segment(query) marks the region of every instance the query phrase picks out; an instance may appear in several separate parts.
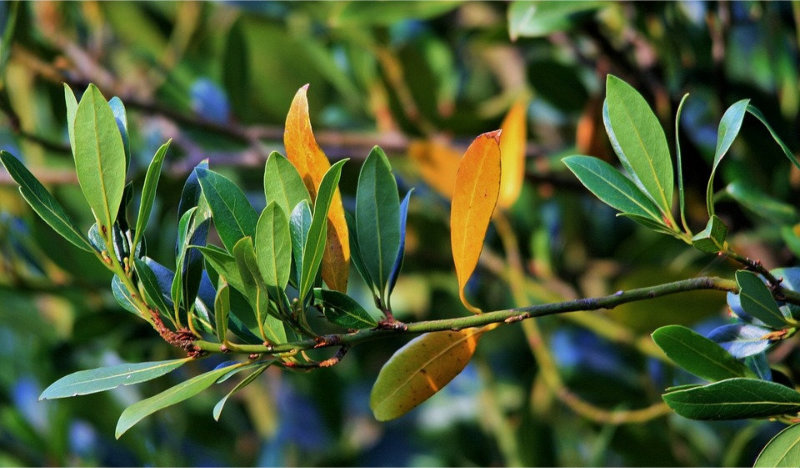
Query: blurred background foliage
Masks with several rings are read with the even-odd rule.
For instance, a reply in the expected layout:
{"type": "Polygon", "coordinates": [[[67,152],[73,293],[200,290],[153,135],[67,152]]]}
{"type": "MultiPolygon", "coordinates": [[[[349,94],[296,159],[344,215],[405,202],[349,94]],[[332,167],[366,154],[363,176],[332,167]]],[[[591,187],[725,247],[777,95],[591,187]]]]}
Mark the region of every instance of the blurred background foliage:
{"type": "MultiPolygon", "coordinates": [[[[147,239],[149,255],[164,263],[173,255],[177,200],[187,172],[203,158],[244,186],[259,210],[263,162],[271,149],[282,151],[282,123],[296,89],[310,82],[311,114],[318,140],[330,158],[352,157],[341,179],[346,208],[352,209],[359,165],[374,143],[389,152],[403,191],[417,186],[410,210],[406,263],[392,302],[400,320],[417,320],[466,314],[459,302],[448,242],[448,201],[439,188],[449,163],[477,134],[497,128],[513,102],[527,100],[527,183],[508,216],[520,249],[515,255],[493,228],[469,294],[487,311],[512,306],[506,266],[516,260],[525,267],[528,304],[591,296],[703,274],[730,275],[734,267],[621,219],[577,184],[559,161],[565,154],[582,153],[612,159],[600,116],[605,73],[614,73],[635,86],[652,103],[671,141],[675,141],[674,112],[683,93],[691,92],[680,126],[690,225],[698,231],[705,223],[704,193],[721,113],[737,99],[751,98],[793,150],[798,148],[800,6],[786,2],[298,2],[83,2],[2,2],[0,16],[4,30],[0,47],[0,146],[24,159],[83,227],[91,226],[68,153],[62,81],[79,90],[92,81],[108,96],[119,95],[128,107],[133,150],[132,173],[138,188],[157,145],[173,138],[147,239]]],[[[368,407],[369,389],[380,367],[405,340],[391,339],[358,347],[337,367],[306,374],[271,369],[233,400],[216,424],[210,410],[225,389],[216,388],[148,419],[117,442],[113,438],[115,420],[125,406],[218,363],[203,360],[161,380],[76,399],[38,402],[39,391],[56,379],[73,371],[121,362],[166,359],[178,355],[145,324],[124,313],[111,298],[108,273],[53,233],[24,205],[7,173],[0,172],[0,465],[747,465],[780,426],[765,422],[703,423],[657,412],[642,423],[616,424],[615,412],[657,405],[662,388],[691,380],[663,361],[647,335],[660,325],[681,322],[703,332],[728,320],[722,294],[699,292],[622,306],[606,313],[579,313],[539,320],[550,355],[533,356],[520,326],[502,327],[485,337],[471,366],[440,394],[399,420],[383,424],[374,421],[368,407]],[[557,392],[547,381],[554,367],[564,386],[557,392]],[[593,415],[579,405],[611,412],[593,415]]],[[[717,200],[735,201],[719,205],[736,249],[770,267],[794,265],[800,253],[800,222],[795,201],[800,191],[800,172],[790,167],[764,129],[747,121],[717,180],[717,200]]],[[[792,377],[800,357],[792,341],[779,350],[792,377]]],[[[350,293],[368,302],[367,291],[353,276],[350,293]]]]}

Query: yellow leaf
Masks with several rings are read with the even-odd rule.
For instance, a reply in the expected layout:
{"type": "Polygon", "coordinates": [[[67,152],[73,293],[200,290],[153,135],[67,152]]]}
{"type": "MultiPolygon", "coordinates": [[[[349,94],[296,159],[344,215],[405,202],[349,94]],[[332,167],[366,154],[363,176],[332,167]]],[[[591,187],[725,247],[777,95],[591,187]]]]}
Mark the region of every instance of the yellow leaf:
{"type": "Polygon", "coordinates": [[[452,198],[457,173],[461,156],[459,152],[443,143],[434,140],[424,141],[418,141],[411,142],[408,151],[410,156],[426,183],[439,193],[448,199],[452,198]]]}
{"type": "MultiPolygon", "coordinates": [[[[328,159],[318,145],[314,137],[309,117],[307,94],[308,85],[303,85],[295,95],[286,118],[284,142],[288,160],[296,167],[313,200],[315,200],[320,182],[330,166],[328,159]]],[[[350,252],[347,226],[340,191],[336,189],[328,214],[327,243],[321,266],[322,278],[330,288],[342,292],[346,292],[349,272],[350,252]]]]}
{"type": "Polygon", "coordinates": [[[377,420],[384,421],[396,418],[406,413],[439,391],[465,368],[475,351],[477,343],[485,328],[471,328],[459,331],[446,331],[429,333],[419,336],[397,351],[382,368],[373,387],[370,398],[370,406],[377,420]]]}
{"type": "Polygon", "coordinates": [[[497,202],[501,178],[501,159],[499,143],[501,130],[482,134],[474,140],[465,153],[458,170],[452,202],[450,223],[451,231],[451,244],[459,286],[459,295],[466,308],[475,313],[481,313],[480,309],[469,304],[464,295],[464,288],[469,278],[477,265],[487,228],[497,202]]]}
{"type": "Polygon", "coordinates": [[[519,196],[525,176],[525,166],[527,131],[526,117],[527,101],[523,100],[513,105],[504,119],[501,126],[500,150],[502,165],[502,172],[499,197],[497,205],[505,209],[510,208],[516,201],[519,196]]]}

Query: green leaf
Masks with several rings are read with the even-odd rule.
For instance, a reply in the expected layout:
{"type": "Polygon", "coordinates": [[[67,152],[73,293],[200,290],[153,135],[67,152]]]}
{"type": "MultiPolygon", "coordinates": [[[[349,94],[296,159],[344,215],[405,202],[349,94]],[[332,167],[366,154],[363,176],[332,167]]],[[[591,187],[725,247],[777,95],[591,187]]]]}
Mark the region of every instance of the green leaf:
{"type": "Polygon", "coordinates": [[[316,300],[322,302],[325,317],[332,322],[347,329],[364,329],[377,327],[378,323],[359,303],[347,295],[337,291],[315,288],[314,293],[316,300]]]}
{"type": "Polygon", "coordinates": [[[275,202],[283,209],[284,213],[288,216],[300,201],[306,200],[310,205],[311,199],[305,186],[299,174],[293,164],[280,153],[272,152],[266,162],[264,176],[264,187],[266,203],[275,202]]]}
{"type": "Polygon", "coordinates": [[[302,300],[310,291],[319,269],[325,249],[327,229],[327,213],[340,178],[343,164],[347,162],[347,158],[334,163],[324,176],[320,183],[312,217],[312,221],[308,233],[308,237],[303,250],[303,255],[299,286],[299,296],[302,300]]]}
{"type": "MultiPolygon", "coordinates": [[[[115,433],[117,440],[129,429],[145,417],[155,412],[185,400],[194,396],[214,384],[218,378],[233,370],[231,365],[220,369],[216,369],[194,377],[156,395],[133,404],[124,410],[118,421],[115,433]]],[[[234,364],[240,366],[245,364],[234,364]]]]}
{"type": "Polygon", "coordinates": [[[131,156],[129,138],[127,117],[126,110],[123,103],[119,97],[113,96],[108,102],[113,114],[122,138],[126,161],[126,172],[129,167],[131,156]]]}
{"type": "Polygon", "coordinates": [[[786,156],[796,167],[800,169],[800,162],[794,154],[778,135],[768,122],[762,112],[753,105],[748,105],[747,110],[750,114],[757,118],[767,129],[774,140],[781,148],[786,156]]]}
{"type": "Polygon", "coordinates": [[[679,211],[681,219],[681,222],[685,232],[690,233],[685,214],[685,203],[684,186],[682,162],[682,154],[680,142],[680,118],[682,114],[683,105],[689,97],[688,93],[684,95],[679,104],[676,112],[675,123],[675,141],[677,168],[677,173],[679,193],[679,211]]]}
{"type": "Polygon", "coordinates": [[[274,344],[287,343],[287,338],[285,328],[282,321],[277,317],[275,312],[270,306],[270,296],[267,290],[261,288],[257,288],[255,296],[257,315],[260,319],[263,326],[264,334],[263,338],[270,343],[274,344]]]}
{"type": "Polygon", "coordinates": [[[607,96],[608,124],[618,144],[618,157],[627,162],[637,180],[641,183],[647,193],[665,215],[671,213],[674,179],[672,163],[664,132],[657,118],[641,95],[632,87],[620,79],[612,75],[607,76],[607,96]]]}
{"type": "Polygon", "coordinates": [[[625,213],[619,213],[618,216],[628,218],[644,226],[653,231],[673,236],[675,236],[676,232],[669,229],[665,225],[658,221],[653,220],[652,218],[633,214],[625,213]]]}
{"type": "Polygon", "coordinates": [[[248,290],[245,288],[245,284],[237,266],[235,258],[230,254],[224,250],[214,245],[208,245],[206,246],[192,246],[192,248],[199,250],[202,254],[208,264],[233,287],[244,294],[249,294],[248,290]]]}
{"type": "Polygon", "coordinates": [[[206,159],[199,163],[187,178],[181,193],[181,197],[179,201],[178,208],[177,218],[180,219],[184,213],[193,207],[198,206],[201,196],[202,190],[198,181],[197,168],[208,170],[208,160],[206,159]]]}
{"type": "Polygon", "coordinates": [[[214,303],[214,309],[216,324],[216,331],[217,337],[220,343],[225,343],[228,323],[228,314],[230,310],[230,292],[228,284],[223,277],[220,277],[220,283],[214,303]]]}
{"type": "MultiPolygon", "coordinates": [[[[191,228],[193,217],[198,207],[193,207],[182,216],[178,224],[176,244],[183,247],[187,245],[187,240],[190,235],[189,231],[191,228]]],[[[171,289],[171,297],[174,304],[180,304],[182,299],[183,291],[183,275],[179,274],[175,274],[172,280],[171,289]]],[[[182,248],[177,253],[175,272],[178,272],[182,270],[185,257],[186,249],[182,248]]]]}
{"type": "Polygon", "coordinates": [[[264,372],[271,363],[267,363],[259,367],[241,381],[216,404],[213,409],[213,417],[218,422],[222,411],[228,399],[234,394],[251,383],[264,372]]]}
{"type": "Polygon", "coordinates": [[[232,252],[234,245],[242,238],[247,236],[254,237],[258,216],[241,190],[231,181],[225,177],[210,170],[199,167],[195,169],[204,195],[212,211],[214,223],[220,238],[228,251],[232,252]]]}
{"type": "Polygon", "coordinates": [[[370,292],[374,292],[377,287],[371,278],[360,252],[357,230],[356,229],[356,222],[352,215],[348,212],[345,212],[346,221],[348,226],[349,236],[349,240],[351,255],[351,260],[359,274],[370,289],[370,292]]]}
{"type": "Polygon", "coordinates": [[[95,85],[90,84],[83,96],[76,111],[74,127],[75,137],[75,160],[77,176],[84,195],[96,218],[101,225],[110,229],[116,219],[125,186],[126,168],[125,152],[121,136],[112,111],[105,99],[95,85]]]}
{"type": "Polygon", "coordinates": [[[16,157],[5,151],[0,151],[0,160],[6,168],[11,176],[20,186],[19,190],[22,196],[31,207],[47,224],[68,241],[77,247],[85,251],[94,252],[95,250],[83,235],[78,231],[61,206],[56,200],[16,157]]]}
{"type": "Polygon", "coordinates": [[[769,417],[778,415],[796,413],[800,408],[800,394],[794,390],[779,384],[762,380],[739,378],[731,378],[703,386],[673,391],[662,396],[667,405],[680,415],[690,419],[709,420],[725,420],[769,417]]]}
{"type": "Polygon", "coordinates": [[[408,208],[411,196],[414,190],[413,186],[407,193],[400,205],[400,224],[399,228],[400,236],[399,248],[389,277],[388,284],[387,296],[391,296],[393,290],[403,265],[405,250],[406,226],[407,222],[408,208]]]}
{"type": "Polygon", "coordinates": [[[135,248],[142,236],[150,216],[154,201],[164,159],[167,151],[171,142],[171,138],[157,150],[149,165],[146,173],[135,227],[133,244],[135,248]]]}
{"type": "Polygon", "coordinates": [[[257,224],[255,241],[256,257],[261,273],[267,286],[277,287],[282,290],[286,288],[290,276],[292,256],[292,247],[289,222],[283,209],[275,202],[270,202],[262,212],[257,224]]]}
{"type": "Polygon", "coordinates": [[[172,360],[127,364],[122,364],[89,370],[79,371],[61,378],[45,389],[40,396],[39,400],[71,397],[95,393],[112,389],[122,385],[131,385],[151,380],[166,374],[188,362],[192,358],[184,358],[172,360]]]}
{"type": "Polygon", "coordinates": [[[520,37],[542,37],[558,31],[571,30],[577,19],[608,4],[598,1],[570,1],[566,2],[550,1],[513,1],[508,10],[508,22],[509,36],[513,42],[520,37]]]}
{"type": "Polygon", "coordinates": [[[729,378],[749,376],[750,373],[745,365],[736,359],[716,343],[686,327],[678,325],[670,325],[659,328],[652,334],[652,338],[671,360],[686,370],[704,379],[711,381],[723,380],[729,378]]]}
{"type": "Polygon", "coordinates": [[[707,187],[706,196],[706,200],[709,217],[714,216],[713,191],[713,184],[716,171],[721,161],[728,151],[740,131],[747,108],[749,105],[749,99],[743,99],[730,106],[723,115],[718,128],[717,142],[713,164],[707,187]]]}
{"type": "Polygon", "coordinates": [[[250,93],[251,83],[249,69],[249,56],[250,52],[243,26],[243,21],[240,17],[233,24],[228,32],[226,41],[222,67],[223,73],[222,79],[225,91],[231,102],[232,107],[236,115],[240,118],[246,116],[247,110],[251,108],[250,93]]]}
{"type": "Polygon", "coordinates": [[[290,232],[292,244],[292,253],[294,262],[295,276],[295,286],[299,287],[303,261],[303,253],[307,240],[312,220],[312,213],[308,201],[303,200],[293,208],[289,221],[290,232]]]}
{"type": "Polygon", "coordinates": [[[781,329],[785,328],[787,325],[786,319],[780,311],[776,302],[767,287],[757,275],[751,272],[743,270],[738,270],[735,275],[737,283],[739,287],[739,295],[742,309],[748,314],[760,320],[772,328],[781,329]]]}
{"type": "Polygon", "coordinates": [[[758,189],[751,183],[739,180],[731,183],[725,188],[725,193],[735,200],[735,201],[755,214],[772,222],[783,224],[793,224],[797,223],[799,218],[794,206],[777,200],[765,194],[758,189]]]}
{"type": "Polygon", "coordinates": [[[583,185],[602,201],[608,205],[624,213],[631,214],[651,219],[657,223],[661,222],[659,210],[647,196],[630,180],[619,171],[599,158],[579,155],[574,155],[562,159],[563,163],[573,172],[583,185]]]}
{"type": "Polygon", "coordinates": [[[380,297],[384,299],[385,290],[397,255],[400,243],[400,235],[399,198],[396,181],[391,171],[391,166],[383,150],[376,146],[372,150],[361,168],[357,186],[355,219],[360,255],[369,274],[375,283],[380,297]]]}
{"type": "Polygon", "coordinates": [[[243,293],[252,301],[255,297],[256,290],[262,281],[255,257],[253,242],[251,237],[244,237],[237,242],[233,249],[233,256],[235,260],[238,271],[244,287],[243,293]]]}
{"type": "Polygon", "coordinates": [[[754,467],[795,467],[800,466],[800,424],[795,424],[784,429],[768,442],[759,455],[755,462],[754,467]]]}
{"type": "Polygon", "coordinates": [[[134,259],[135,270],[144,289],[146,299],[149,305],[156,308],[161,314],[169,316],[171,313],[171,309],[166,302],[155,274],[145,261],[144,259],[134,259]]]}
{"type": "Polygon", "coordinates": [[[692,245],[696,248],[704,252],[711,253],[717,253],[725,250],[725,241],[727,234],[727,227],[720,218],[712,214],[705,229],[692,238],[692,245]]]}
{"type": "Polygon", "coordinates": [[[64,83],[65,102],[66,106],[67,120],[68,134],[73,156],[74,158],[76,144],[74,127],[76,114],[78,106],[78,102],[72,90],[68,84],[64,83]]]}
{"type": "Polygon", "coordinates": [[[472,328],[459,331],[447,331],[427,333],[414,339],[398,350],[382,368],[372,389],[370,397],[370,406],[376,419],[380,421],[384,421],[396,418],[406,413],[440,390],[464,369],[469,362],[476,348],[478,340],[485,329],[472,328]]]}
{"type": "Polygon", "coordinates": [[[115,275],[112,279],[111,287],[113,296],[120,307],[140,317],[142,317],[141,313],[135,305],[129,291],[122,282],[119,276],[115,275]]]}

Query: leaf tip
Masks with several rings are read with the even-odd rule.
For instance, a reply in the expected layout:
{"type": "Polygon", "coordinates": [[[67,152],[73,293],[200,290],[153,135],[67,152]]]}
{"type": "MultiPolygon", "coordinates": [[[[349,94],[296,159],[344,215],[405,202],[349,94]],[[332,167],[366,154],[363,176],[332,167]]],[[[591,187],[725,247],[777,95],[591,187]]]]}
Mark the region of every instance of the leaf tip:
{"type": "Polygon", "coordinates": [[[499,145],[500,141],[500,137],[502,132],[502,129],[498,129],[493,131],[487,132],[481,135],[481,137],[486,138],[490,138],[494,139],[497,144],[499,145]]]}

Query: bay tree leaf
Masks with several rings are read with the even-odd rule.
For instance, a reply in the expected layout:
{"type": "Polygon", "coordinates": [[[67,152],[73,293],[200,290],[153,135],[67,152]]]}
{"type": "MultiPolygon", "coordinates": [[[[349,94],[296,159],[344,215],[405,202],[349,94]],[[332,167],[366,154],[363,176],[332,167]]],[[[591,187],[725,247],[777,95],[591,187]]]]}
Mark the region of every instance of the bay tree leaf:
{"type": "Polygon", "coordinates": [[[773,330],[754,325],[739,323],[720,326],[710,332],[708,338],[717,343],[732,355],[737,358],[745,358],[765,351],[772,344],[770,340],[766,338],[773,330]]]}
{"type": "Polygon", "coordinates": [[[310,204],[311,199],[302,179],[298,173],[294,165],[282,155],[276,152],[272,152],[268,158],[265,165],[264,180],[264,189],[267,204],[274,202],[278,204],[288,217],[294,208],[300,201],[305,200],[310,204]]]}
{"type": "Polygon", "coordinates": [[[737,283],[739,287],[739,297],[741,305],[745,313],[760,320],[766,325],[776,329],[781,329],[787,326],[786,318],[784,317],[771,293],[767,287],[763,282],[756,274],[749,271],[739,270],[735,275],[737,283]]]}
{"type": "Polygon", "coordinates": [[[500,145],[501,161],[501,182],[497,205],[501,208],[508,209],[514,204],[519,197],[525,177],[526,145],[527,139],[527,99],[515,102],[506,115],[501,125],[500,145]]]}
{"type": "Polygon", "coordinates": [[[299,288],[301,279],[303,260],[303,254],[311,225],[312,219],[312,214],[310,206],[307,200],[303,200],[293,208],[289,221],[290,232],[292,244],[292,251],[295,273],[295,286],[299,288]]]}
{"type": "Polygon", "coordinates": [[[408,154],[425,182],[437,192],[449,200],[452,199],[459,165],[461,160],[461,153],[442,142],[435,140],[416,140],[409,143],[408,154]]]}
{"type": "Polygon", "coordinates": [[[163,315],[170,316],[172,309],[166,302],[156,275],[148,264],[142,259],[134,258],[135,271],[144,289],[145,295],[148,305],[154,308],[163,315]]]}
{"type": "Polygon", "coordinates": [[[713,193],[713,186],[716,170],[738,135],[742,125],[746,111],[749,105],[749,99],[743,99],[730,106],[725,112],[722,117],[718,127],[717,140],[714,159],[706,190],[706,200],[709,217],[714,216],[713,193]]]}
{"type": "Polygon", "coordinates": [[[39,398],[40,400],[70,397],[95,393],[112,389],[122,385],[132,385],[151,380],[164,375],[176,369],[192,359],[190,358],[178,359],[152,362],[134,363],[129,363],[76,372],[63,377],[52,384],[43,391],[39,398]]]}
{"type": "Polygon", "coordinates": [[[658,328],[652,335],[654,341],[672,361],[684,369],[706,380],[713,381],[723,380],[729,378],[750,376],[747,367],[731,355],[718,344],[686,327],[678,325],[670,325],[658,328]]]}
{"type": "Polygon", "coordinates": [[[141,313],[134,303],[129,291],[124,285],[118,275],[114,275],[112,279],[111,286],[112,293],[118,305],[127,311],[133,313],[138,316],[142,317],[141,313]]]}
{"type": "Polygon", "coordinates": [[[682,157],[682,151],[680,141],[680,123],[683,107],[689,96],[686,92],[679,103],[676,113],[675,120],[675,147],[677,167],[678,190],[679,202],[679,211],[682,225],[685,232],[690,233],[691,231],[688,226],[685,213],[685,196],[683,170],[682,157]]]}
{"type": "Polygon", "coordinates": [[[363,329],[377,327],[378,321],[357,302],[349,296],[338,291],[315,288],[313,292],[316,300],[321,302],[323,306],[323,313],[328,320],[338,325],[348,329],[363,329]]]}
{"type": "MultiPolygon", "coordinates": [[[[204,159],[191,171],[184,184],[178,206],[177,220],[180,220],[184,213],[193,207],[198,205],[202,191],[198,178],[197,169],[208,170],[208,159],[204,159]]],[[[176,255],[178,248],[176,245],[176,255]]]]}
{"type": "Polygon", "coordinates": [[[369,288],[371,293],[375,294],[376,288],[375,283],[371,278],[364,261],[359,251],[358,236],[356,226],[356,222],[353,216],[348,212],[346,212],[346,219],[349,229],[349,239],[351,246],[351,260],[359,274],[369,288]]]}
{"type": "Polygon", "coordinates": [[[235,258],[230,254],[224,250],[213,245],[205,246],[193,246],[192,248],[199,250],[205,259],[220,276],[223,276],[230,285],[244,294],[247,294],[244,281],[238,269],[235,258]]]}
{"type": "Polygon", "coordinates": [[[222,411],[229,398],[236,393],[251,383],[263,373],[271,363],[267,363],[258,367],[229,391],[214,407],[212,413],[215,420],[218,422],[222,411]]]}
{"type": "Polygon", "coordinates": [[[131,157],[126,109],[121,99],[114,95],[108,102],[114,116],[119,131],[122,138],[126,161],[126,171],[128,170],[131,157]]]}
{"type": "Polygon", "coordinates": [[[771,125],[770,125],[761,111],[751,104],[747,106],[747,111],[761,122],[769,132],[773,139],[779,146],[782,150],[787,158],[798,168],[800,169],[800,161],[778,135],[771,125]]]}
{"type": "Polygon", "coordinates": [[[470,328],[459,331],[447,331],[427,333],[414,339],[398,350],[382,368],[372,389],[370,399],[370,406],[376,419],[380,421],[387,421],[401,416],[420,404],[439,391],[465,368],[471,359],[480,337],[485,329],[470,328]]]}
{"type": "Polygon", "coordinates": [[[411,188],[407,193],[400,205],[400,243],[396,258],[395,259],[389,279],[387,294],[390,298],[392,292],[396,284],[401,269],[403,264],[405,249],[406,228],[407,222],[408,208],[411,196],[415,188],[411,188]]]}
{"type": "Polygon", "coordinates": [[[20,185],[19,190],[22,196],[35,212],[54,230],[72,244],[84,251],[91,252],[95,251],[86,238],[80,233],[59,203],[16,157],[5,151],[0,151],[0,160],[13,179],[20,185]]]}
{"type": "Polygon", "coordinates": [[[73,157],[75,156],[75,147],[76,143],[74,126],[76,113],[78,106],[78,102],[72,90],[67,83],[64,83],[65,103],[66,107],[68,135],[73,157]]]}
{"type": "Polygon", "coordinates": [[[481,313],[480,309],[471,305],[464,295],[464,288],[476,266],[482,249],[486,231],[495,208],[499,191],[501,176],[499,139],[500,135],[499,130],[482,134],[476,138],[466,151],[459,168],[451,208],[450,226],[451,230],[451,245],[459,287],[459,296],[465,307],[474,313],[481,313]]]}
{"type": "Polygon", "coordinates": [[[229,179],[213,171],[199,167],[195,169],[204,195],[211,209],[214,224],[225,248],[230,252],[239,240],[247,236],[254,236],[258,215],[252,207],[241,189],[229,179]]]}
{"type": "Polygon", "coordinates": [[[257,316],[261,321],[261,325],[263,329],[263,339],[272,344],[279,344],[288,342],[284,324],[281,319],[277,317],[278,313],[271,305],[270,295],[268,290],[259,286],[256,290],[255,297],[257,316]]]}
{"type": "Polygon", "coordinates": [[[794,424],[784,429],[769,441],[759,454],[755,462],[754,467],[758,468],[765,467],[795,467],[800,466],[800,424],[794,424]]]}
{"type": "Polygon", "coordinates": [[[570,169],[586,188],[606,204],[624,213],[647,218],[658,224],[662,224],[659,210],[647,196],[629,179],[609,164],[596,157],[577,155],[572,155],[561,160],[570,169]]]}
{"type": "Polygon", "coordinates": [[[128,430],[144,418],[155,412],[183,401],[196,395],[212,385],[216,380],[232,370],[234,366],[242,366],[246,364],[233,364],[235,365],[213,370],[196,376],[158,394],[133,404],[124,410],[117,423],[115,434],[117,440],[128,430]]]}
{"type": "Polygon", "coordinates": [[[508,11],[508,23],[509,35],[512,41],[516,41],[520,37],[541,37],[556,32],[570,29],[578,18],[602,7],[608,4],[600,1],[574,1],[564,2],[530,1],[515,0],[510,4],[508,11]]]}
{"type": "Polygon", "coordinates": [[[220,343],[225,343],[228,324],[228,316],[230,309],[230,292],[228,284],[223,277],[220,277],[220,282],[214,302],[215,324],[215,332],[220,343]]]}
{"type": "Polygon", "coordinates": [[[608,75],[606,82],[608,122],[617,143],[618,157],[625,160],[647,193],[660,209],[665,216],[671,213],[674,178],[672,163],[663,128],[645,100],[633,87],[613,75],[608,75]]]}
{"type": "MultiPolygon", "coordinates": [[[[304,85],[297,92],[291,104],[286,120],[284,136],[284,144],[288,160],[294,165],[301,177],[312,199],[315,203],[323,180],[331,166],[323,152],[319,147],[313,134],[309,116],[307,94],[308,85],[304,85]]],[[[337,186],[329,203],[328,218],[330,228],[326,229],[327,245],[324,251],[321,267],[323,280],[331,289],[346,292],[349,273],[350,251],[347,226],[340,194],[337,186]]]]}
{"type": "Polygon", "coordinates": [[[362,166],[359,177],[356,198],[356,212],[355,216],[359,250],[360,256],[371,278],[375,283],[379,297],[383,299],[400,243],[399,197],[396,182],[391,170],[390,164],[383,150],[376,146],[372,150],[362,166]]]}
{"type": "Polygon", "coordinates": [[[122,139],[112,111],[108,103],[95,85],[90,84],[83,96],[76,111],[74,127],[75,139],[75,164],[80,187],[98,222],[109,231],[117,217],[124,190],[127,164],[122,139]]]}
{"type": "Polygon", "coordinates": [[[157,150],[148,167],[143,185],[141,198],[135,227],[133,245],[137,246],[149,219],[154,201],[163,163],[171,141],[171,138],[157,150]]]}
{"type": "Polygon", "coordinates": [[[796,224],[800,219],[798,213],[794,206],[776,199],[766,194],[751,183],[743,180],[736,180],[725,187],[725,194],[731,197],[739,204],[747,209],[751,212],[769,221],[784,224],[796,224]]]}
{"type": "Polygon", "coordinates": [[[662,396],[667,405],[678,414],[687,418],[703,420],[726,420],[769,417],[796,413],[800,408],[800,393],[780,384],[762,380],[743,378],[731,378],[703,386],[673,391],[662,396]]]}
{"type": "Polygon", "coordinates": [[[290,276],[292,256],[292,247],[289,223],[287,216],[279,204],[273,201],[268,203],[259,218],[256,229],[255,250],[258,266],[267,286],[277,287],[282,290],[286,288],[290,276]]]}

